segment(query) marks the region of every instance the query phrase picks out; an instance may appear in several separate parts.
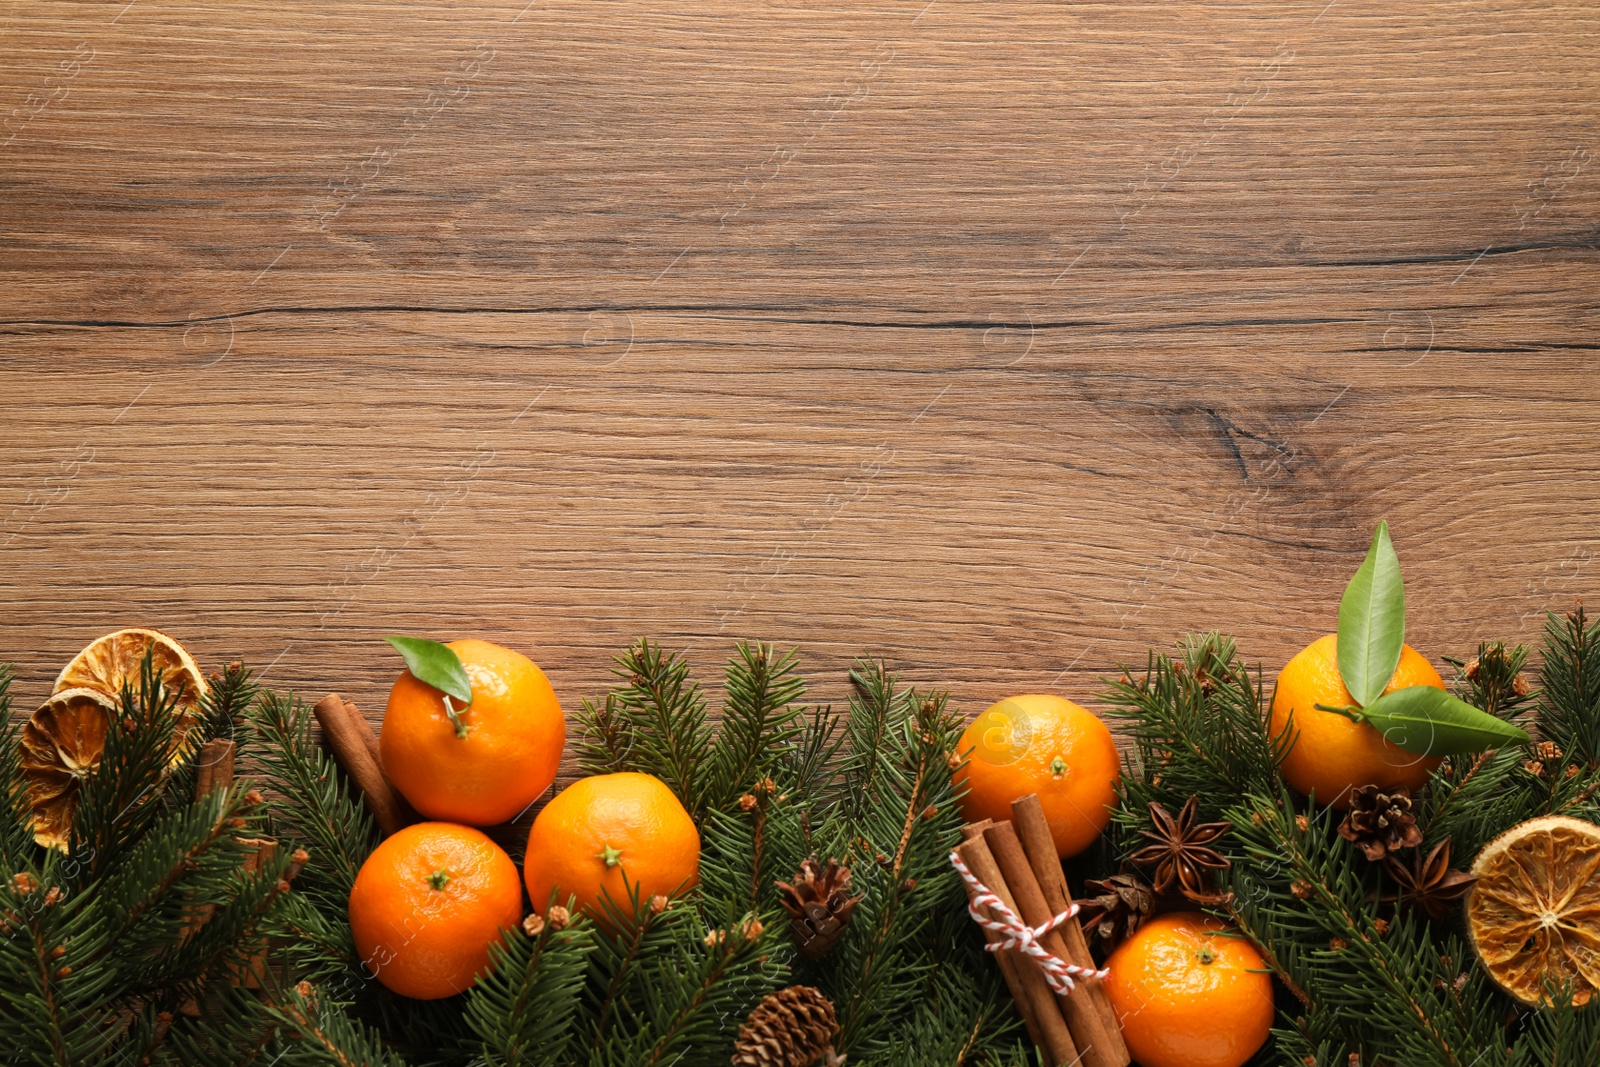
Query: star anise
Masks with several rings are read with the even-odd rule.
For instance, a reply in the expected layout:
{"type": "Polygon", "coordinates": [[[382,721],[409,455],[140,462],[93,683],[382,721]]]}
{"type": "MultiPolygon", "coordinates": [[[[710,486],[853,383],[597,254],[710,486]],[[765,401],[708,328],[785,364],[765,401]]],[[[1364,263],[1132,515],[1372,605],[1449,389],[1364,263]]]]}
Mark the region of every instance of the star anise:
{"type": "Polygon", "coordinates": [[[1129,874],[1118,874],[1103,880],[1085,880],[1086,898],[1075,902],[1079,905],[1083,934],[1095,937],[1106,953],[1115,948],[1150,915],[1154,901],[1150,888],[1139,877],[1129,874]]]}
{"type": "Polygon", "coordinates": [[[1448,836],[1432,849],[1425,858],[1415,852],[1412,864],[1407,865],[1391,854],[1384,859],[1386,872],[1398,887],[1398,892],[1387,897],[1424,910],[1433,919],[1443,919],[1449,915],[1454,905],[1476,881],[1474,877],[1450,867],[1450,841],[1448,836]]]}
{"type": "Polygon", "coordinates": [[[1130,861],[1138,866],[1155,866],[1153,885],[1158,893],[1168,893],[1176,889],[1193,902],[1204,904],[1217,904],[1229,898],[1229,894],[1216,892],[1210,885],[1210,871],[1230,868],[1230,861],[1209,846],[1232,827],[1228,822],[1196,824],[1198,797],[1191,796],[1175,819],[1159,802],[1150,801],[1148,808],[1155,830],[1141,830],[1144,836],[1156,842],[1131,855],[1130,861]]]}

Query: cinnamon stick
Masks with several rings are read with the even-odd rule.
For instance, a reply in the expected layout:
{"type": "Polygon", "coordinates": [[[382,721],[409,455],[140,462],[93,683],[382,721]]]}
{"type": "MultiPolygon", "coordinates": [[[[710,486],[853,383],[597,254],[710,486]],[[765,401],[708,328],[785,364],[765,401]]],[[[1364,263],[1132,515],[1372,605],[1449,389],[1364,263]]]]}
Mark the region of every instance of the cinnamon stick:
{"type": "Polygon", "coordinates": [[[342,700],[345,713],[354,725],[373,762],[381,768],[382,763],[378,738],[369,721],[362,716],[354,703],[348,700],[342,700]]]}
{"type": "MultiPolygon", "coordinates": [[[[264,988],[267,983],[269,968],[269,942],[263,937],[257,943],[256,950],[246,959],[235,966],[231,981],[235,985],[250,989],[264,988]]],[[[241,868],[249,873],[256,873],[271,863],[276,856],[279,845],[275,838],[239,839],[242,845],[254,846],[254,850],[246,854],[241,868]]]]}
{"type": "Polygon", "coordinates": [[[360,791],[383,836],[390,836],[407,824],[397,794],[383,774],[373,749],[368,747],[364,734],[371,732],[353,704],[348,704],[337,694],[329,694],[314,706],[313,711],[335,760],[352,780],[360,791]]]}
{"type": "Polygon", "coordinates": [[[346,715],[356,727],[361,737],[363,744],[389,787],[400,813],[402,826],[407,826],[423,820],[421,816],[389,781],[383,768],[378,735],[373,729],[370,721],[365,718],[354,703],[348,700],[343,701],[346,715]]]}
{"type": "Polygon", "coordinates": [[[236,743],[229,739],[218,738],[205,742],[197,752],[196,769],[195,800],[200,801],[216,789],[229,787],[233,784],[236,749],[236,743]]]}
{"type": "MultiPolygon", "coordinates": [[[[1041,802],[1036,794],[1017,799],[1012,805],[1014,827],[1043,894],[1046,907],[1052,915],[1068,909],[1072,899],[1041,802]]],[[[1074,995],[1093,1007],[1107,1036],[1107,1047],[1116,1055],[1116,1064],[1127,1065],[1131,1059],[1121,1034],[1118,1018],[1100,981],[1095,978],[1080,981],[1080,991],[1074,995]]],[[[1068,961],[1084,967],[1095,966],[1078,918],[1074,917],[1058,928],[1066,947],[1068,961]]]]}
{"type": "MultiPolygon", "coordinates": [[[[1013,967],[1006,977],[1018,1006],[1031,1013],[1040,1039],[1039,1045],[1052,1065],[1076,1064],[1078,1054],[1069,1030],[1043,973],[1034,960],[1020,957],[1013,950],[996,953],[1001,958],[1010,957],[1013,967]],[[1017,980],[1012,984],[1013,972],[1017,980]]],[[[957,851],[971,873],[1015,913],[1017,906],[983,836],[976,836],[960,845],[957,851]]],[[[985,930],[990,943],[1003,940],[1003,935],[985,930]]]]}
{"type": "MultiPolygon", "coordinates": [[[[1130,1060],[1118,1026],[1109,1026],[1085,994],[1092,980],[1075,979],[1078,985],[1070,995],[1057,997],[1057,1006],[1066,1021],[1086,1067],[1127,1067],[1130,1060]]],[[[1024,922],[1033,927],[1041,926],[1057,913],[1050,908],[1027,854],[1012,823],[1001,821],[985,831],[985,840],[1017,903],[1017,910],[1024,922]]],[[[1039,938],[1043,947],[1058,957],[1075,963],[1060,928],[1056,927],[1039,938]]],[[[1059,864],[1052,842],[1048,855],[1059,864]]]]}
{"type": "MultiPolygon", "coordinates": [[[[1022,1018],[1030,1039],[1037,1048],[1044,1048],[1029,1002],[1021,991],[1020,976],[1017,970],[1017,961],[1014,955],[1006,952],[992,953],[1012,994],[1013,1000],[1022,1018]]],[[[963,842],[975,839],[981,842],[983,831],[994,823],[989,818],[963,825],[962,832],[963,842]]],[[[984,932],[991,943],[998,940],[999,936],[984,932]]],[[[969,902],[975,894],[968,888],[967,893],[969,902]]]]}

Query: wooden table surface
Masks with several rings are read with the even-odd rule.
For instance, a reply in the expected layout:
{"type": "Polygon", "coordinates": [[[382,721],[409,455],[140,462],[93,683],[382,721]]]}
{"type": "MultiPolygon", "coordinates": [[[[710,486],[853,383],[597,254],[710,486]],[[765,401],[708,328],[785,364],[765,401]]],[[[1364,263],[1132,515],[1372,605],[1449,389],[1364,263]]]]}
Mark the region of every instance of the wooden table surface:
{"type": "Polygon", "coordinates": [[[1412,642],[1436,659],[1488,637],[1534,638],[1542,612],[1600,585],[1600,374],[1600,9],[1583,3],[1511,10],[1483,2],[988,3],[959,0],[825,4],[486,2],[27,2],[0,13],[0,517],[0,658],[17,663],[19,703],[31,706],[81,643],[121,624],[168,628],[212,668],[239,656],[311,698],[338,688],[376,716],[399,663],[380,635],[485,636],[528,652],[548,671],[569,711],[606,685],[609,654],[647,633],[713,670],[740,637],[802,646],[817,698],[840,701],[850,659],[881,654],[918,682],[946,685],[969,712],[1015,691],[1054,690],[1089,701],[1105,674],[1196,627],[1232,630],[1269,672],[1334,622],[1338,596],[1379,518],[1390,520],[1407,574],[1412,642]]]}

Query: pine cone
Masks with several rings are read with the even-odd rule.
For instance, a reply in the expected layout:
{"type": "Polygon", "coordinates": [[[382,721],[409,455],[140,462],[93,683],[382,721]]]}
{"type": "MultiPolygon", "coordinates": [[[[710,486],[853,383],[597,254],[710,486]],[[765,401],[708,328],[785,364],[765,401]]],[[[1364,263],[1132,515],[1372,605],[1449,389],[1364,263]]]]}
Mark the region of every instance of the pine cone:
{"type": "Polygon", "coordinates": [[[752,1011],[740,1029],[732,1062],[735,1067],[810,1067],[820,1062],[835,1067],[845,1060],[834,1051],[833,1042],[838,1030],[838,1023],[833,1005],[820,990],[807,986],[791,986],[767,995],[752,1011]]]}
{"type": "Polygon", "coordinates": [[[1388,853],[1421,844],[1424,836],[1416,824],[1409,792],[1401,786],[1384,792],[1377,785],[1357,787],[1352,793],[1350,810],[1338,829],[1339,834],[1359,847],[1369,861],[1381,861],[1388,853]]]}
{"type": "Polygon", "coordinates": [[[810,858],[805,860],[793,883],[778,882],[780,903],[790,916],[791,930],[799,952],[808,959],[816,960],[826,955],[841,936],[855,907],[862,897],[849,895],[851,871],[830,858],[825,868],[810,858]]]}
{"type": "Polygon", "coordinates": [[[1133,874],[1118,874],[1104,880],[1086,880],[1085,885],[1086,899],[1078,900],[1083,933],[1095,935],[1103,951],[1108,953],[1139,927],[1150,914],[1153,904],[1153,895],[1149,887],[1133,874]]]}

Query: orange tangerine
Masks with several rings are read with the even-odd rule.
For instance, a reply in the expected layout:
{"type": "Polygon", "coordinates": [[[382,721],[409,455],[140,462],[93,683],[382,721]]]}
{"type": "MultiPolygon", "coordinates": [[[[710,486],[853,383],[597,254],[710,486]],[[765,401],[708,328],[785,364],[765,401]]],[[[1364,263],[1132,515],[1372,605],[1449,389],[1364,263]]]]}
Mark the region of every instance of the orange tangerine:
{"type": "Polygon", "coordinates": [[[1120,1020],[1127,1047],[1142,1067],[1240,1067],[1266,1043],[1275,1014],[1271,981],[1260,953],[1218,921],[1194,912],[1166,914],[1144,924],[1109,957],[1104,988],[1120,1020]]]}
{"type": "Polygon", "coordinates": [[[977,716],[961,736],[957,751],[968,759],[955,778],[967,789],[960,802],[967,821],[1010,819],[1012,801],[1035,792],[1039,796],[1059,855],[1064,858],[1080,853],[1093,842],[1109,822],[1120,776],[1119,753],[1109,730],[1097,716],[1072,701],[1053,695],[1029,694],[1001,700],[977,716]]]}
{"type": "Polygon", "coordinates": [[[446,705],[446,695],[404,671],[391,690],[380,736],[381,759],[386,776],[419,813],[431,818],[482,826],[513,820],[554,782],[565,740],[565,721],[555,693],[540,668],[522,654],[487,641],[467,639],[448,643],[461,661],[471,685],[473,700],[465,709],[446,705]],[[466,734],[451,719],[452,710],[466,734]]]}
{"type": "Polygon", "coordinates": [[[530,829],[523,872],[533,907],[543,913],[555,891],[557,903],[564,904],[569,896],[596,918],[605,919],[601,898],[607,895],[626,912],[632,886],[642,899],[685,891],[697,883],[701,841],[696,826],[677,796],[659,779],[644,773],[624,772],[583,778],[562,791],[541,810],[530,829]]]}
{"type": "Polygon", "coordinates": [[[379,844],[359,871],[349,898],[349,918],[357,950],[367,968],[390,990],[417,999],[440,999],[466,990],[489,965],[489,949],[505,928],[516,925],[522,916],[522,893],[514,862],[503,850],[478,829],[432,821],[406,827],[379,844]]]}

